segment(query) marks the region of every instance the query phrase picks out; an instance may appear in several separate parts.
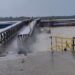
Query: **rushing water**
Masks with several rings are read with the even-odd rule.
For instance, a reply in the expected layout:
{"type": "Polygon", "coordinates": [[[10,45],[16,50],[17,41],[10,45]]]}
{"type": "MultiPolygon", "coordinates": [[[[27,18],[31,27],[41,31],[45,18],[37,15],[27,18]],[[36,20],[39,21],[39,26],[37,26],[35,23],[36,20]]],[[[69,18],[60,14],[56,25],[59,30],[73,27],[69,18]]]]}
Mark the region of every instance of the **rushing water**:
{"type": "MultiPolygon", "coordinates": [[[[1,52],[0,56],[2,53],[2,55],[13,54],[11,55],[18,53],[19,50],[21,50],[25,51],[29,53],[33,53],[41,51],[45,51],[50,50],[51,46],[51,39],[49,38],[52,34],[52,36],[61,36],[71,38],[75,36],[75,27],[56,27],[50,28],[46,27],[48,28],[36,28],[32,35],[32,36],[25,40],[25,39],[18,40],[17,37],[18,36],[16,36],[4,45],[0,47],[0,54],[1,52]],[[51,30],[51,34],[49,32],[48,34],[49,28],[51,30]]],[[[17,34],[22,31],[24,30],[24,28],[20,30],[17,34]]]]}
{"type": "MultiPolygon", "coordinates": [[[[33,53],[40,51],[45,51],[50,49],[50,37],[49,39],[50,33],[48,33],[48,30],[50,29],[46,28],[36,28],[33,33],[32,36],[25,40],[25,39],[18,40],[17,36],[16,36],[12,39],[8,41],[10,42],[8,42],[4,45],[0,47],[0,51],[2,56],[4,55],[11,54],[15,54],[20,50],[26,51],[27,53],[31,53],[35,52],[33,53]]],[[[17,34],[24,30],[24,28],[20,30],[17,34]]]]}

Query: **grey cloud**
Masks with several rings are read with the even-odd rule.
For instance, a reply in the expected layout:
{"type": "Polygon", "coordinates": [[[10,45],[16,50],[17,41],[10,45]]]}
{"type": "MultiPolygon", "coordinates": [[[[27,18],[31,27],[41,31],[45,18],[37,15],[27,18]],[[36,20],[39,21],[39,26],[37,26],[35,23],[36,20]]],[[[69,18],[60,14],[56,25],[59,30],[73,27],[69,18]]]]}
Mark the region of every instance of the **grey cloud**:
{"type": "Polygon", "coordinates": [[[75,5],[74,2],[75,4],[75,0],[0,0],[0,16],[49,16],[47,15],[51,16],[55,15],[53,16],[60,15],[74,15],[75,13],[75,7],[74,9],[75,5]]]}

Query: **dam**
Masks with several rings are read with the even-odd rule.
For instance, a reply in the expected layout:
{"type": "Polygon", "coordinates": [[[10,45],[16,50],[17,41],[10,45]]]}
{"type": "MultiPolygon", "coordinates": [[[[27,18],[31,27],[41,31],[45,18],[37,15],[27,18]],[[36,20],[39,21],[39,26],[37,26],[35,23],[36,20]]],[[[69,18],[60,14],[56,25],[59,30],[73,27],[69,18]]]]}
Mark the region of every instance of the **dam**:
{"type": "MultiPolygon", "coordinates": [[[[74,75],[75,73],[74,68],[75,70],[74,64],[75,66],[75,54],[73,50],[72,52],[72,49],[75,50],[72,48],[70,48],[75,46],[73,46],[74,44],[74,36],[75,32],[74,28],[75,29],[74,25],[72,26],[61,26],[53,27],[55,26],[50,26],[50,22],[45,24],[47,24],[47,27],[44,23],[45,26],[43,26],[43,24],[41,28],[41,23],[40,22],[36,23],[35,23],[32,21],[31,21],[27,24],[25,24],[25,21],[23,27],[17,31],[16,35],[12,38],[10,38],[10,40],[4,42],[0,47],[0,52],[1,50],[0,57],[1,55],[0,60],[0,72],[1,70],[0,74],[5,75],[3,74],[22,75],[39,75],[37,74],[42,75],[64,75],[62,74],[67,75],[74,75]],[[64,51],[64,48],[68,49],[66,50],[68,51],[64,51]],[[27,53],[27,55],[25,54],[23,53],[27,53]]],[[[3,34],[2,35],[4,38],[3,34]]],[[[2,41],[4,41],[3,39],[2,41]]]]}

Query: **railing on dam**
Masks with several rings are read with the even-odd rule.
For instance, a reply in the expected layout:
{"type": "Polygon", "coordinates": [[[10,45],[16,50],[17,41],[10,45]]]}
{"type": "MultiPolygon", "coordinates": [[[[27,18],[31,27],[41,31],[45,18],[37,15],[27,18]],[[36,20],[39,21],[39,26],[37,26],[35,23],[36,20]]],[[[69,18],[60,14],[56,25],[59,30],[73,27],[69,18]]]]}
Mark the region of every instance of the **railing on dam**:
{"type": "Polygon", "coordinates": [[[9,40],[13,35],[14,34],[23,26],[26,24],[24,23],[26,23],[30,20],[26,20],[24,21],[20,21],[14,24],[12,24],[12,25],[5,28],[1,30],[0,31],[0,44],[3,44],[9,40]]]}

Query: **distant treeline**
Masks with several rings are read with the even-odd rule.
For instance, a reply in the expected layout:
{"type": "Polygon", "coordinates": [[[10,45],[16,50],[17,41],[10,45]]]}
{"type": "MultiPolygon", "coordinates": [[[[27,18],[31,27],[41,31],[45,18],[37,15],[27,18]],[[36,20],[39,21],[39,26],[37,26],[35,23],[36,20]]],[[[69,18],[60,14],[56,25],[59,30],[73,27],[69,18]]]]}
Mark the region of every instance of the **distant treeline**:
{"type": "MultiPolygon", "coordinates": [[[[40,17],[42,19],[47,19],[45,20],[50,19],[75,19],[75,15],[71,16],[52,16],[40,17]]],[[[38,18],[39,18],[39,17],[38,16],[38,18]]]]}
{"type": "Polygon", "coordinates": [[[0,17],[0,21],[21,21],[26,19],[30,19],[30,17],[0,17]]]}
{"type": "Polygon", "coordinates": [[[72,19],[70,18],[74,19],[75,17],[75,15],[71,16],[51,16],[39,17],[27,17],[23,16],[19,17],[0,17],[0,21],[19,21],[32,18],[36,18],[47,19],[45,20],[50,19],[48,20],[53,19],[72,19]]]}

